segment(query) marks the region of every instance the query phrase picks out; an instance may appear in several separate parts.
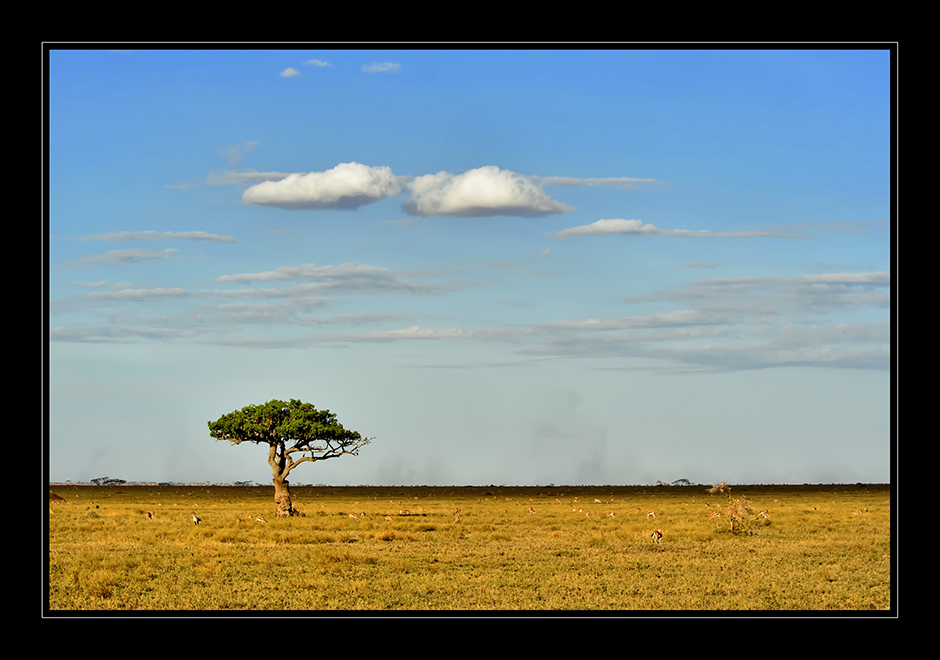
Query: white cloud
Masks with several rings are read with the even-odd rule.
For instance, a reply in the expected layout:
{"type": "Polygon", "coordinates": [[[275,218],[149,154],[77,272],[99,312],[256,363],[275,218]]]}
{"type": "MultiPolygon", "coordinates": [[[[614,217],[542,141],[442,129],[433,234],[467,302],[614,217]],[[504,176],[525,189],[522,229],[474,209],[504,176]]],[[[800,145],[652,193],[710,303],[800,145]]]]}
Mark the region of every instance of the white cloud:
{"type": "Polygon", "coordinates": [[[271,206],[289,209],[352,209],[401,193],[400,183],[389,167],[371,167],[354,162],[340,164],[330,170],[304,174],[294,173],[276,181],[264,181],[245,190],[242,199],[247,204],[271,206]]]}
{"type": "Polygon", "coordinates": [[[378,63],[374,62],[368,65],[363,65],[362,70],[363,72],[370,73],[394,72],[401,69],[401,64],[389,62],[378,63]]]}
{"type": "Polygon", "coordinates": [[[761,237],[802,238],[797,235],[778,232],[760,231],[732,232],[716,232],[708,230],[661,229],[651,224],[634,219],[629,220],[621,219],[601,219],[591,224],[567,228],[553,234],[559,238],[564,238],[581,235],[651,235],[722,238],[761,237]]]}
{"type": "Polygon", "coordinates": [[[311,65],[316,66],[321,68],[326,67],[334,67],[331,63],[327,62],[317,59],[313,59],[303,62],[304,65],[311,65]]]}
{"type": "Polygon", "coordinates": [[[290,67],[289,67],[280,73],[280,77],[290,77],[302,75],[298,71],[290,67]]]}
{"type": "Polygon", "coordinates": [[[547,196],[538,184],[519,174],[493,166],[485,166],[456,175],[445,172],[415,177],[409,185],[412,195],[411,201],[403,205],[404,210],[412,215],[426,216],[430,215],[474,217],[511,215],[528,217],[569,212],[574,209],[547,196]]]}

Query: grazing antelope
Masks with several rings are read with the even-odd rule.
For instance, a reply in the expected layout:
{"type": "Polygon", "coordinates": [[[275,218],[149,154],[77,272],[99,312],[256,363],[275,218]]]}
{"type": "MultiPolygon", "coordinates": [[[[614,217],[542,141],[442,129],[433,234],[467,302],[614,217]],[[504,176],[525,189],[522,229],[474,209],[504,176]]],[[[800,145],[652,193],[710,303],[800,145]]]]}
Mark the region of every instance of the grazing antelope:
{"type": "Polygon", "coordinates": [[[197,517],[197,516],[193,511],[192,515],[192,519],[195,526],[199,526],[198,525],[201,521],[201,519],[197,517]]]}
{"type": "Polygon", "coordinates": [[[402,516],[406,515],[410,515],[410,511],[406,509],[401,509],[398,515],[402,516]]]}
{"type": "Polygon", "coordinates": [[[613,511],[611,511],[607,513],[607,517],[608,517],[612,518],[616,516],[615,515],[613,511]]]}
{"type": "Polygon", "coordinates": [[[660,542],[663,535],[662,531],[659,529],[654,529],[650,535],[652,542],[656,543],[660,542]]]}
{"type": "Polygon", "coordinates": [[[529,507],[528,512],[528,513],[533,514],[537,513],[536,512],[533,507],[529,507]]]}
{"type": "Polygon", "coordinates": [[[150,511],[152,512],[146,512],[146,517],[149,519],[153,519],[155,515],[155,511],[150,511]]]}
{"type": "Polygon", "coordinates": [[[770,518],[769,514],[767,509],[763,509],[765,510],[760,511],[758,515],[761,517],[769,520],[770,518]]]}
{"type": "Polygon", "coordinates": [[[359,520],[358,519],[360,518],[354,513],[350,513],[349,512],[348,517],[359,520]]]}
{"type": "Polygon", "coordinates": [[[460,519],[459,514],[458,512],[455,512],[454,515],[455,516],[454,521],[455,523],[459,523],[460,519]]]}
{"type": "Polygon", "coordinates": [[[599,499],[595,498],[594,501],[594,503],[600,504],[602,503],[599,499]]]}
{"type": "Polygon", "coordinates": [[[258,516],[256,519],[256,521],[261,523],[263,524],[267,524],[267,523],[266,519],[262,516],[258,516]]]}
{"type": "Polygon", "coordinates": [[[709,518],[716,518],[720,516],[721,514],[717,511],[713,511],[706,516],[709,518]]]}
{"type": "Polygon", "coordinates": [[[386,515],[385,518],[386,521],[392,521],[392,518],[390,516],[386,515]]]}
{"type": "Polygon", "coordinates": [[[654,511],[653,512],[652,510],[647,513],[647,517],[650,518],[655,518],[656,517],[654,511]]]}

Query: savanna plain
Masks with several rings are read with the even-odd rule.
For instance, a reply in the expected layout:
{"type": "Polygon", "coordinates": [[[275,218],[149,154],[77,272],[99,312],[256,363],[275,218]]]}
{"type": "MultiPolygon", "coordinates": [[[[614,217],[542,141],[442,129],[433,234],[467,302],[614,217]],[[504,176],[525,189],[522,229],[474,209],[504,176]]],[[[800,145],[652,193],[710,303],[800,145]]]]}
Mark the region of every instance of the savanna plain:
{"type": "Polygon", "coordinates": [[[273,487],[199,486],[82,486],[51,486],[48,519],[48,611],[298,611],[557,610],[684,611],[753,610],[814,611],[889,611],[891,607],[891,491],[889,485],[731,486],[730,492],[710,492],[707,486],[379,487],[292,486],[293,503],[299,516],[274,518],[273,487]]]}

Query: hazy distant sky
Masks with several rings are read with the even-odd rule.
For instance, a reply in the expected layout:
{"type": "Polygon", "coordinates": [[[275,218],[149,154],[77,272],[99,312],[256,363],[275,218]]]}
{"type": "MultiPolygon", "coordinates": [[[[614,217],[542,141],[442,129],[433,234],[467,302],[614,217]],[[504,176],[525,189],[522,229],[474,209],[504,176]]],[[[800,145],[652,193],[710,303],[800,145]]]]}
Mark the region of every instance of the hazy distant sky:
{"type": "Polygon", "coordinates": [[[271,482],[265,448],[212,441],[206,423],[245,405],[295,397],[332,410],[344,425],[376,440],[359,455],[300,467],[290,476],[294,484],[644,484],[683,478],[702,483],[887,482],[891,477],[891,59],[889,50],[273,50],[72,50],[51,48],[48,73],[49,261],[49,476],[56,481],[108,476],[130,480],[271,482]]]}

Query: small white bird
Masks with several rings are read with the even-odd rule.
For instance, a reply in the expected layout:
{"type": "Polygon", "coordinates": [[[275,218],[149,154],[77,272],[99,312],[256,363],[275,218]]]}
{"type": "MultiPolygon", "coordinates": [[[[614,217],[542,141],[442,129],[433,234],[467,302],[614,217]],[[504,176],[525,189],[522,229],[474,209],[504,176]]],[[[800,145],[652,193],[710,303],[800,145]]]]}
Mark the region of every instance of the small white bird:
{"type": "Polygon", "coordinates": [[[199,526],[198,525],[201,521],[201,520],[193,511],[192,515],[192,519],[195,526],[199,526]]]}

